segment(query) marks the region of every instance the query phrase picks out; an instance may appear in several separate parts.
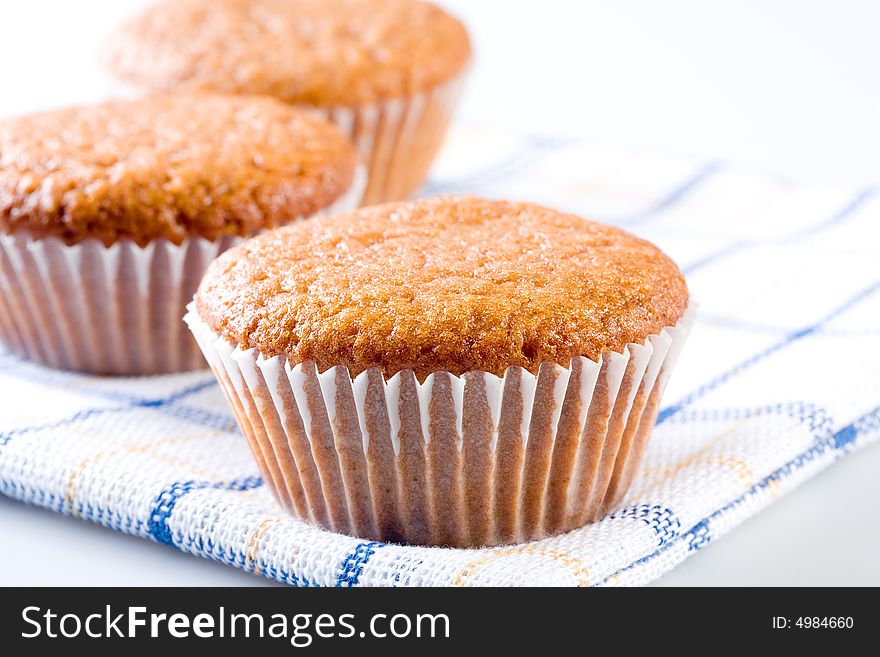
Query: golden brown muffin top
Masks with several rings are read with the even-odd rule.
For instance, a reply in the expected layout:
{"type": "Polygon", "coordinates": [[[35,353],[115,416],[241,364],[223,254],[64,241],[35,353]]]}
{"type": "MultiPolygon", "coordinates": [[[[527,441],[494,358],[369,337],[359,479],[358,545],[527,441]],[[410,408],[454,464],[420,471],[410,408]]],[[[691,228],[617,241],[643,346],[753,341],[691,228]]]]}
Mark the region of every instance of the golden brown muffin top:
{"type": "Polygon", "coordinates": [[[463,69],[470,57],[470,42],[462,24],[432,4],[410,0],[166,0],[146,9],[126,22],[108,44],[106,59],[108,69],[122,80],[153,90],[199,89],[272,95],[288,102],[323,106],[350,105],[409,95],[448,81],[463,69]]]}
{"type": "Polygon", "coordinates": [[[251,235],[263,228],[277,226],[327,207],[351,186],[358,160],[353,147],[335,127],[272,98],[196,94],[161,96],[60,110],[0,121],[0,231],[27,230],[37,236],[55,235],[70,244],[93,237],[108,245],[124,237],[143,245],[152,239],[165,238],[177,244],[190,235],[214,240],[223,235],[251,235]]]}
{"type": "Polygon", "coordinates": [[[484,200],[471,197],[443,197],[425,200],[381,205],[289,226],[260,236],[224,253],[211,265],[196,295],[196,311],[214,332],[242,348],[256,347],[265,355],[285,354],[293,364],[314,360],[320,370],[345,363],[353,376],[375,366],[387,376],[411,368],[421,380],[433,371],[446,370],[458,375],[470,370],[484,370],[500,376],[508,366],[521,366],[534,373],[544,360],[568,366],[574,356],[597,359],[603,351],[617,351],[679,321],[688,304],[688,290],[678,267],[654,245],[621,230],[532,204],[484,200]]]}

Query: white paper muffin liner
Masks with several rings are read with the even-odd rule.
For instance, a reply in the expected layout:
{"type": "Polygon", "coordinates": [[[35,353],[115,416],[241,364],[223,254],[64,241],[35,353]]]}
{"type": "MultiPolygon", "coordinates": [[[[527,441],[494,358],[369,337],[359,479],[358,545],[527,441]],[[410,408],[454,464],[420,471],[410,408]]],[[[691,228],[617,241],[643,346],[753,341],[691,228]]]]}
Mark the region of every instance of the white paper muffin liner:
{"type": "Polygon", "coordinates": [[[581,357],[572,360],[569,368],[543,362],[536,376],[520,367],[509,367],[503,378],[478,370],[456,376],[446,371],[433,373],[421,384],[408,369],[386,380],[378,369],[369,369],[352,379],[347,368],[339,365],[319,374],[312,361],[292,366],[284,356],[265,357],[256,349],[243,350],[215,334],[190,306],[185,319],[219,381],[268,486],[288,512],[327,529],[372,540],[461,547],[489,546],[515,543],[561,533],[596,520],[620,499],[631,483],[658,414],[660,398],[694,319],[691,307],[677,324],[619,352],[605,352],[597,362],[581,357]]]}
{"type": "Polygon", "coordinates": [[[405,199],[422,183],[442,143],[455,107],[461,95],[467,71],[454,78],[425,92],[408,97],[396,98],[377,103],[358,106],[307,107],[317,114],[335,124],[354,144],[368,168],[368,183],[362,201],[363,205],[405,199]]]}
{"type": "MultiPolygon", "coordinates": [[[[99,374],[136,375],[178,372],[204,367],[205,362],[181,319],[209,263],[224,251],[245,239],[229,235],[213,242],[202,238],[188,238],[178,245],[163,239],[153,240],[144,247],[124,238],[108,247],[94,238],[70,245],[55,237],[34,238],[27,230],[0,235],[0,341],[14,353],[47,366],[99,374]]],[[[365,183],[365,171],[360,167],[350,190],[317,215],[353,209],[358,205],[365,183]]]]}

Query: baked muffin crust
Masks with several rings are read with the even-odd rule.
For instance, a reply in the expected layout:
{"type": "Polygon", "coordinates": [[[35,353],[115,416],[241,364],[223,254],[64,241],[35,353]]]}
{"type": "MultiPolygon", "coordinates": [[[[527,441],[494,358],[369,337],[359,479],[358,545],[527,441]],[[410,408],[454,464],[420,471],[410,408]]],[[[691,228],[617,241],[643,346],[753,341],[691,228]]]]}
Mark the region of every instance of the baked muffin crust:
{"type": "Polygon", "coordinates": [[[28,230],[37,237],[54,235],[71,244],[93,237],[108,245],[124,237],[143,245],[153,239],[164,238],[178,244],[191,235],[214,240],[223,235],[248,236],[265,227],[273,227],[329,206],[351,186],[358,160],[353,147],[335,127],[275,99],[208,94],[165,95],[58,110],[0,121],[0,231],[28,230]]]}
{"type": "Polygon", "coordinates": [[[534,373],[545,360],[567,366],[573,356],[597,359],[603,351],[618,351],[678,321],[688,305],[688,291],[678,267],[655,246],[621,230],[532,204],[484,200],[471,197],[443,197],[419,201],[381,205],[285,227],[260,236],[226,252],[211,265],[196,295],[196,312],[216,334],[243,348],[257,347],[266,356],[285,354],[292,364],[313,360],[321,371],[339,364],[347,365],[352,376],[375,366],[387,376],[411,368],[421,380],[433,371],[446,370],[458,375],[470,370],[485,370],[501,377],[508,366],[521,366],[534,373]]]}
{"type": "Polygon", "coordinates": [[[357,104],[409,95],[449,80],[464,68],[470,56],[470,45],[464,26],[434,5],[413,0],[166,0],[144,10],[124,24],[108,44],[105,60],[110,71],[120,79],[151,90],[196,89],[272,95],[288,102],[325,106],[357,104]]]}

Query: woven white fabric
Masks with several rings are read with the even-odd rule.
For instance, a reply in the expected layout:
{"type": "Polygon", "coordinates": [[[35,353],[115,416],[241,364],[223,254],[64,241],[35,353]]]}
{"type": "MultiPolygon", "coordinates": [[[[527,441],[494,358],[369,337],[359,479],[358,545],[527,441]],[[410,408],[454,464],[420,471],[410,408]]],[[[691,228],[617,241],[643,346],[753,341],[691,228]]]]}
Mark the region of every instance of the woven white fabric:
{"type": "Polygon", "coordinates": [[[0,493],[296,585],[630,585],[648,582],[853,449],[880,437],[880,268],[880,199],[870,190],[801,186],[732,166],[476,127],[455,130],[424,194],[460,192],[536,201],[625,227],[657,243],[681,265],[700,308],[700,317],[671,380],[658,423],[636,481],[619,508],[597,524],[551,539],[499,549],[454,550],[381,544],[325,532],[286,516],[270,497],[209,371],[140,379],[97,378],[53,371],[0,354],[0,493]]]}

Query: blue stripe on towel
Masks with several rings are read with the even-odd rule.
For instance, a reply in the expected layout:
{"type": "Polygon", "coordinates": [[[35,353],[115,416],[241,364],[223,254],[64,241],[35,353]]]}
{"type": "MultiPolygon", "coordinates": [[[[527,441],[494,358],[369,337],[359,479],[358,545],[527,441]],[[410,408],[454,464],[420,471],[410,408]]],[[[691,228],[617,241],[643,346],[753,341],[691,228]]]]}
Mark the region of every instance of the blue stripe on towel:
{"type": "Polygon", "coordinates": [[[825,324],[843,314],[862,301],[869,297],[880,289],[880,279],[860,291],[815,323],[811,325],[790,333],[781,340],[755,354],[732,368],[722,373],[683,398],[678,402],[661,410],[658,417],[657,424],[665,422],[668,418],[684,409],[742,372],[777,352],[806,337],[816,332],[825,324]]]}
{"type": "Polygon", "coordinates": [[[360,577],[364,568],[376,550],[387,545],[384,543],[375,541],[359,543],[341,562],[340,569],[336,582],[336,587],[352,587],[357,585],[360,577]]]}
{"type": "Polygon", "coordinates": [[[148,526],[149,534],[157,541],[171,546],[175,546],[171,530],[167,524],[178,502],[191,491],[210,488],[234,491],[241,491],[250,490],[260,486],[264,483],[260,477],[249,476],[227,482],[187,481],[175,482],[160,492],[154,500],[154,507],[149,515],[148,526]]]}

